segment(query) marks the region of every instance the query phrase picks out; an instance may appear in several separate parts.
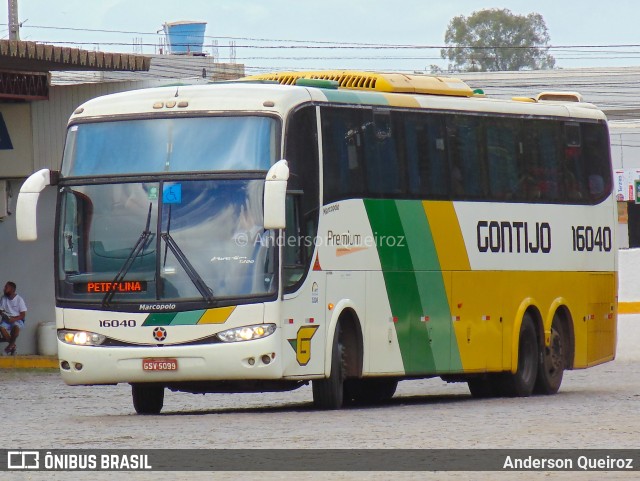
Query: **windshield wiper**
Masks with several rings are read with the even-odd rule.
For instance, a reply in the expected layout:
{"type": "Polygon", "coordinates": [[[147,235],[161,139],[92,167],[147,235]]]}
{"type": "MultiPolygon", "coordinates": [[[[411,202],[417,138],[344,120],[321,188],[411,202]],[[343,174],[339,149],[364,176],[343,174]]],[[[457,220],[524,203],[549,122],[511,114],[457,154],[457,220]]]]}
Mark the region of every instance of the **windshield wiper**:
{"type": "Polygon", "coordinates": [[[161,233],[161,237],[166,243],[164,258],[164,264],[166,264],[167,254],[166,248],[170,249],[178,262],[183,268],[189,278],[205,300],[209,303],[213,303],[214,299],[213,291],[211,289],[205,282],[190,262],[184,253],[177,244],[170,234],[171,210],[171,206],[169,206],[167,229],[167,233],[161,233]]]}
{"type": "Polygon", "coordinates": [[[111,282],[111,286],[109,290],[105,295],[102,301],[102,306],[107,307],[114,296],[120,283],[124,278],[140,253],[147,246],[149,238],[151,237],[150,224],[152,209],[152,203],[150,203],[145,228],[142,232],[133,248],[119,271],[111,282]]]}

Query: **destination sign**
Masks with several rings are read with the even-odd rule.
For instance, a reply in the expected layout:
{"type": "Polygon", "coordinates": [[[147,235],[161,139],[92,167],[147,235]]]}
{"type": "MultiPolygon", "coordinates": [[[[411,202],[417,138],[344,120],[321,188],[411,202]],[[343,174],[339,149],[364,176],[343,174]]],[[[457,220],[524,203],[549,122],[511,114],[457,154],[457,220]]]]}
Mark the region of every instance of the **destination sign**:
{"type": "Polygon", "coordinates": [[[135,293],[146,292],[147,288],[147,281],[121,281],[119,282],[96,282],[74,283],[74,293],[106,293],[110,292],[125,293],[135,293]]]}

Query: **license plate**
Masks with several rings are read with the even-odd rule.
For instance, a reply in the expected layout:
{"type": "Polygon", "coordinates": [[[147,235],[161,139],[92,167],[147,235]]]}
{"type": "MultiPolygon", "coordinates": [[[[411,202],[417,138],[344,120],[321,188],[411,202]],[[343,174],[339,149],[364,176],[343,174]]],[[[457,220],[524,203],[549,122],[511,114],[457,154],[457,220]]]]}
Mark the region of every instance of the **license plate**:
{"type": "Polygon", "coordinates": [[[148,371],[173,371],[178,369],[177,359],[163,358],[165,359],[142,359],[142,366],[143,370],[148,371]]]}

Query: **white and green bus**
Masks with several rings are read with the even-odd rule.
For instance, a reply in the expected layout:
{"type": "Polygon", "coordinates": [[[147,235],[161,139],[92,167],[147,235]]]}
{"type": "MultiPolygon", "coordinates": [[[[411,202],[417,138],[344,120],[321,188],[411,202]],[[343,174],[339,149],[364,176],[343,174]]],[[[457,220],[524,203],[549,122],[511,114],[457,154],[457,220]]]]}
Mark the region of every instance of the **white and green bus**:
{"type": "Polygon", "coordinates": [[[565,369],[586,368],[615,358],[617,269],[614,202],[606,117],[572,93],[545,93],[535,98],[489,99],[457,79],[348,71],[280,73],[233,83],[159,88],[104,96],[83,104],[71,115],[61,172],[38,171],[24,183],[18,200],[17,223],[19,239],[36,238],[35,212],[39,191],[54,183],[58,191],[55,269],[58,351],[61,376],[68,385],[131,384],[135,410],[143,415],[161,411],[165,389],[195,393],[284,391],[311,383],[316,407],[336,409],[347,403],[381,402],[393,396],[399,380],[439,376],[449,382],[467,382],[474,397],[552,394],[559,389],[565,369]]]}

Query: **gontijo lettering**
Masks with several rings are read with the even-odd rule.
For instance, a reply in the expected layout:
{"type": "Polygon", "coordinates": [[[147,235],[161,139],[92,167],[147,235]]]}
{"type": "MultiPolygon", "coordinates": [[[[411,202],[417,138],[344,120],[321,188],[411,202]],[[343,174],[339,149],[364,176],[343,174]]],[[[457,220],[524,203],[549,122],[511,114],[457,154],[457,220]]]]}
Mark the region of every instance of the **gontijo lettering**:
{"type": "Polygon", "coordinates": [[[477,245],[479,252],[507,253],[549,253],[551,250],[551,228],[549,222],[539,222],[533,223],[518,221],[511,222],[507,221],[478,221],[477,226],[477,245]]]}

